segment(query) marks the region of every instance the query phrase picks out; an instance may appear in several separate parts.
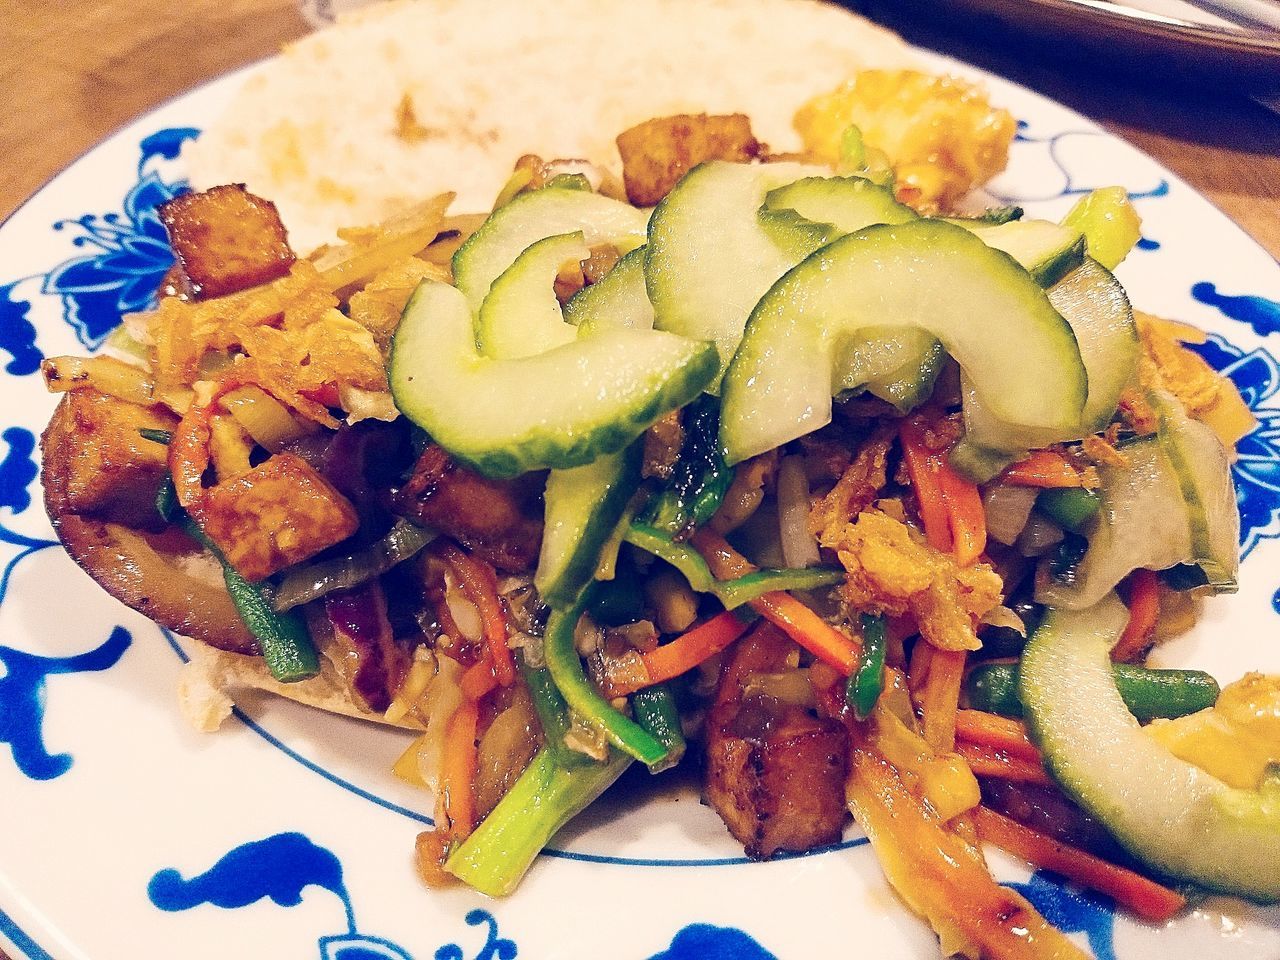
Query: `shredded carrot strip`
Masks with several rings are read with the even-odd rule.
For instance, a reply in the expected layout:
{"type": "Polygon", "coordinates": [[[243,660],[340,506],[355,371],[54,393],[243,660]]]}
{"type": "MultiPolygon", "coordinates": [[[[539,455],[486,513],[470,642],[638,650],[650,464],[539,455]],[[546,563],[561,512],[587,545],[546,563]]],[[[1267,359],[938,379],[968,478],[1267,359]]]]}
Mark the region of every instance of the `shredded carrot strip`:
{"type": "Polygon", "coordinates": [[[747,630],[748,625],[730,611],[725,611],[686,632],[670,643],[658,647],[641,657],[649,675],[649,684],[660,683],[689,671],[726,648],[747,630]]]}
{"type": "Polygon", "coordinates": [[[477,704],[471,700],[464,700],[450,719],[445,737],[441,773],[442,787],[440,796],[444,809],[444,820],[452,837],[459,838],[467,836],[475,827],[474,779],[478,763],[477,730],[479,717],[477,704]]]}
{"type": "Polygon", "coordinates": [[[492,661],[494,674],[502,686],[510,686],[515,680],[514,660],[507,644],[507,618],[497,593],[496,574],[488,564],[468,555],[450,543],[441,550],[441,555],[454,571],[466,596],[479,609],[483,631],[492,661]]]}
{"type": "MultiPolygon", "coordinates": [[[[778,591],[765,594],[751,602],[750,606],[785,632],[791,639],[846,676],[850,675],[857,666],[861,644],[824,621],[808,607],[785,592],[778,591]]],[[[719,535],[705,528],[693,535],[692,543],[703,556],[715,576],[722,579],[743,576],[757,569],[719,535]]]]}
{"type": "Polygon", "coordinates": [[[459,683],[460,691],[467,700],[477,702],[496,687],[498,683],[492,660],[487,656],[465,671],[459,683]]]}
{"type": "Polygon", "coordinates": [[[917,418],[911,418],[902,422],[900,434],[905,460],[929,543],[936,549],[952,553],[962,566],[968,566],[977,560],[986,548],[987,538],[985,511],[977,486],[954,469],[943,452],[931,450],[926,444],[924,424],[917,418]]]}
{"type": "Polygon", "coordinates": [[[909,682],[922,715],[924,740],[936,751],[946,753],[954,750],[956,737],[956,719],[966,656],[965,651],[945,651],[936,649],[923,640],[919,640],[914,648],[910,665],[909,682]]]}
{"type": "Polygon", "coordinates": [[[1114,662],[1132,662],[1149,643],[1159,612],[1159,586],[1156,572],[1139,568],[1128,577],[1129,595],[1129,619],[1124,631],[1114,647],[1111,655],[1114,662]]]}
{"type": "Polygon", "coordinates": [[[763,595],[751,604],[754,609],[785,632],[797,643],[834,668],[844,676],[849,676],[858,665],[860,653],[859,644],[824,621],[808,607],[785,592],[774,592],[763,595]]]}
{"type": "Polygon", "coordinates": [[[1053,450],[1038,450],[1032,452],[1025,458],[1007,468],[999,478],[1002,482],[1014,485],[1047,488],[1080,487],[1084,485],[1083,477],[1064,455],[1053,450]]]}
{"type": "Polygon", "coordinates": [[[980,806],[971,813],[979,837],[1042,868],[1056,872],[1084,887],[1103,893],[1144,919],[1157,922],[1167,921],[1185,906],[1185,897],[1137,873],[1094,856],[1039,832],[987,808],[980,806]]]}
{"type": "Polygon", "coordinates": [[[1016,782],[1030,783],[1045,786],[1054,786],[1053,782],[1045,771],[1040,763],[1013,756],[999,750],[975,743],[961,742],[956,745],[956,751],[968,765],[975,775],[1000,778],[1016,782]]]}
{"type": "Polygon", "coordinates": [[[916,417],[902,421],[900,433],[903,454],[928,542],[938,551],[949,552],[952,548],[951,528],[943,492],[938,480],[934,461],[938,458],[926,447],[923,426],[916,417]]]}
{"type": "Polygon", "coordinates": [[[988,747],[1012,757],[1040,764],[1042,759],[1039,750],[1029,739],[1025,726],[1021,721],[977,710],[958,710],[955,718],[957,736],[962,740],[982,746],[988,747]]]}

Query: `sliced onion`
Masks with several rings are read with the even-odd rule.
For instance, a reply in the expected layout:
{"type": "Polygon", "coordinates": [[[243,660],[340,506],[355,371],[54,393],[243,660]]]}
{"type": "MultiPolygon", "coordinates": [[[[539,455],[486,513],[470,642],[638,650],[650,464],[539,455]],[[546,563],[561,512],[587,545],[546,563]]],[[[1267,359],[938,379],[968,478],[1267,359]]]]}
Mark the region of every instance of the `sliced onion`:
{"type": "Polygon", "coordinates": [[[311,423],[303,424],[292,416],[287,407],[257,386],[245,386],[225,394],[219,402],[240,424],[256,443],[272,453],[278,453],[289,443],[314,432],[315,428],[311,423]]]}
{"type": "Polygon", "coordinates": [[[990,536],[998,542],[1007,545],[1013,544],[1026,525],[1039,492],[1036,488],[1001,484],[997,484],[988,488],[983,497],[987,529],[990,536]]]}
{"type": "Polygon", "coordinates": [[[1061,528],[1042,516],[1031,516],[1016,541],[1017,549],[1025,556],[1041,556],[1064,539],[1064,534],[1061,528]]]}
{"type": "Polygon", "coordinates": [[[810,532],[808,525],[810,509],[808,480],[803,457],[791,456],[783,459],[779,465],[777,481],[777,493],[780,541],[787,568],[802,568],[817,564],[820,560],[815,536],[810,532]]]}
{"type": "Polygon", "coordinates": [[[400,519],[382,539],[364,549],[346,557],[324,561],[289,571],[274,592],[273,606],[278,611],[284,611],[319,598],[332,591],[354,587],[384,573],[413,556],[436,537],[436,533],[400,519]]]}

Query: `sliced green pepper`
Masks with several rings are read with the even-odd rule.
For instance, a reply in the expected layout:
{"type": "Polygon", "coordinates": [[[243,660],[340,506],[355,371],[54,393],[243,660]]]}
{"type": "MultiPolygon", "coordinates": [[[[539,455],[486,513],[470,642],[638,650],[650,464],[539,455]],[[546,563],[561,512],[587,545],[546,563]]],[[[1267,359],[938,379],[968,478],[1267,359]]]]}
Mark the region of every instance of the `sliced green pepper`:
{"type": "Polygon", "coordinates": [[[574,643],[574,630],[588,603],[592,590],[588,589],[572,607],[551,612],[544,636],[544,656],[552,679],[569,707],[588,722],[598,726],[610,741],[621,750],[651,767],[663,761],[668,755],[668,749],[649,732],[614,708],[599,692],[587,677],[574,643]]]}
{"type": "Polygon", "coordinates": [[[709,520],[719,507],[733,479],[734,471],[726,465],[719,448],[719,407],[715,398],[705,394],[684,408],[685,438],[671,477],[640,518],[643,524],[676,536],[689,532],[709,520]]]}
{"type": "Polygon", "coordinates": [[[863,634],[863,643],[857,667],[850,676],[847,685],[847,701],[852,708],[857,719],[862,720],[869,716],[884,689],[884,670],[886,646],[886,625],[883,617],[865,614],[860,617],[863,634]]]}

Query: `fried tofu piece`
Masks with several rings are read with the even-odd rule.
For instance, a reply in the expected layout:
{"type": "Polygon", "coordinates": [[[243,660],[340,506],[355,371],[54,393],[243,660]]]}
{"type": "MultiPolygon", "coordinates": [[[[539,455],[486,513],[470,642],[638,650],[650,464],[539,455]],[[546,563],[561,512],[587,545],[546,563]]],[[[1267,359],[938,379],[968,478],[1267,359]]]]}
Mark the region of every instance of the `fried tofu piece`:
{"type": "Polygon", "coordinates": [[[201,522],[205,532],[222,552],[228,561],[247,581],[256,582],[304,560],[352,535],[358,526],[358,517],[352,505],[304,460],[294,454],[280,453],[248,472],[209,489],[201,522]]]}
{"type": "Polygon", "coordinates": [[[395,509],[402,514],[453,538],[501,570],[512,573],[529,572],[536,566],[542,536],[542,476],[533,474],[509,480],[498,480],[487,478],[457,463],[440,447],[431,444],[423,453],[414,468],[412,477],[395,498],[395,509]]]}
{"type": "Polygon", "coordinates": [[[218,297],[260,285],[284,276],[295,261],[295,255],[288,243],[285,229],[274,204],[248,192],[241,184],[217,186],[199,193],[187,193],[168,201],[158,209],[175,253],[197,299],[218,297]]]}
{"type": "Polygon", "coordinates": [[[628,198],[636,206],[653,206],[663,199],[683,176],[696,165],[711,160],[746,162],[759,156],[764,148],[752,135],[749,118],[741,114],[723,115],[683,114],[648,120],[621,133],[615,140],[623,163],[624,181],[628,198]]]}
{"type": "Polygon", "coordinates": [[[738,644],[723,670],[707,726],[704,795],[749,856],[764,859],[781,850],[800,851],[838,841],[847,816],[844,788],[848,767],[848,741],[846,729],[837,721],[816,715],[809,707],[783,703],[771,697],[746,693],[751,677],[794,668],[796,645],[775,627],[764,622],[738,644]]]}
{"type": "Polygon", "coordinates": [[[66,446],[66,463],[59,469],[63,479],[65,508],[72,513],[139,527],[154,527],[159,519],[154,505],[159,486],[168,475],[167,446],[142,437],[140,429],[174,430],[178,419],[161,407],[146,407],[125,402],[88,388],[71,391],[63,402],[70,432],[77,442],[66,446]]]}

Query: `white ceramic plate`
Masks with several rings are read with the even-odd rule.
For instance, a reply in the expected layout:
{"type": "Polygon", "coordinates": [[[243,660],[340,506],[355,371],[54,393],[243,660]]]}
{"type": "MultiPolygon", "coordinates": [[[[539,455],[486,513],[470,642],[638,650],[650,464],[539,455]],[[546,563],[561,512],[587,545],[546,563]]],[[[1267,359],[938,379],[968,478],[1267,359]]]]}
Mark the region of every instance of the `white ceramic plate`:
{"type": "MultiPolygon", "coordinates": [[[[837,849],[765,864],[750,863],[693,791],[628,777],[633,790],[604,800],[557,840],[512,899],[496,903],[465,889],[428,893],[412,874],[411,850],[432,803],[388,772],[406,736],[277,701],[253,700],[216,736],[193,733],[180,718],[173,693],[184,645],[104,595],[55,544],[41,504],[32,447],[54,405],[37,373],[40,357],[96,348],[122,312],[145,306],[170,257],[152,209],[183,186],[177,148],[215,116],[244,75],[232,75],[184,96],[132,123],[56,177],[0,228],[0,745],[0,880],[0,945],[20,958],[65,960],[273,958],[488,960],[621,957],[702,958],[818,957],[849,950],[884,959],[936,957],[936,940],[900,907],[883,883],[874,856],[854,832],[837,849]]],[[[1054,219],[1091,187],[1122,182],[1135,196],[1147,239],[1119,271],[1135,302],[1150,311],[1192,321],[1213,332],[1205,355],[1237,380],[1261,421],[1236,466],[1244,523],[1242,588],[1238,597],[1212,602],[1196,635],[1167,647],[1164,660],[1211,669],[1224,683],[1255,667],[1280,672],[1276,606],[1280,574],[1280,368],[1265,347],[1280,328],[1280,267],[1211,205],[1151,160],[1059,105],[990,77],[994,97],[1025,122],[1008,170],[991,191],[1054,219]]],[[[995,853],[993,867],[1102,960],[1280,957],[1280,914],[1214,898],[1164,929],[1140,925],[995,853]]]]}

